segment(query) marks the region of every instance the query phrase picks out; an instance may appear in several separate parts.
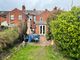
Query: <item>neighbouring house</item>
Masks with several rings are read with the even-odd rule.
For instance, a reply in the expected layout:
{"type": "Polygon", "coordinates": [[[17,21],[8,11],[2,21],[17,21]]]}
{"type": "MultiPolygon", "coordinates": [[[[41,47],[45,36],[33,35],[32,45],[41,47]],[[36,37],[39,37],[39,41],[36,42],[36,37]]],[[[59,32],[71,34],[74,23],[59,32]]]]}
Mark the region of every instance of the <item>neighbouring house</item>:
{"type": "Polygon", "coordinates": [[[6,15],[8,14],[8,11],[0,11],[0,26],[8,26],[6,19],[6,15]]]}
{"type": "Polygon", "coordinates": [[[4,11],[0,11],[0,31],[1,31],[5,30],[8,26],[8,24],[6,20],[6,16],[8,12],[6,11],[2,12],[4,11]]]}
{"type": "Polygon", "coordinates": [[[0,11],[0,23],[3,21],[7,21],[3,23],[5,23],[8,24],[8,27],[13,27],[17,26],[18,27],[20,32],[22,32],[22,29],[25,24],[27,24],[27,27],[25,28],[28,28],[26,32],[29,34],[29,31],[33,32],[32,33],[40,35],[40,40],[42,41],[46,40],[46,35],[48,31],[47,25],[47,21],[50,15],[56,13],[54,12],[58,11],[57,7],[56,7],[51,11],[47,10],[49,9],[41,10],[35,10],[37,9],[30,10],[26,10],[25,6],[23,4],[22,9],[23,10],[21,10],[17,8],[14,9],[10,11],[0,11]],[[8,23],[6,23],[6,22],[7,22],[8,23]]]}
{"type": "Polygon", "coordinates": [[[26,26],[27,21],[27,17],[25,13],[26,9],[24,5],[22,7],[22,10],[21,10],[17,8],[14,9],[10,11],[0,11],[0,23],[1,27],[3,24],[5,26],[6,24],[9,28],[13,28],[17,27],[20,34],[23,30],[25,24],[26,26]]]}
{"type": "Polygon", "coordinates": [[[47,10],[49,9],[41,10],[32,9],[34,10],[27,10],[26,13],[27,17],[28,15],[28,20],[30,20],[30,25],[31,31],[35,34],[36,34],[40,35],[40,39],[41,41],[45,41],[46,39],[46,35],[48,31],[47,22],[48,18],[53,14],[57,13],[57,12],[59,9],[58,10],[56,6],[52,11],[47,10]]]}

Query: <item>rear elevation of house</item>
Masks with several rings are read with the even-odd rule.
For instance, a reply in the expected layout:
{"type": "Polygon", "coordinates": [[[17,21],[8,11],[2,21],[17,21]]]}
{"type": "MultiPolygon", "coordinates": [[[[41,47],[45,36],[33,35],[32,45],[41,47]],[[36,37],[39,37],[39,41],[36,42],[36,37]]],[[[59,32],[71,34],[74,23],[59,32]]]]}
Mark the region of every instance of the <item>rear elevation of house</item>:
{"type": "MultiPolygon", "coordinates": [[[[14,26],[20,27],[22,23],[24,26],[25,23],[29,24],[28,23],[31,25],[29,26],[32,33],[40,35],[40,40],[44,41],[45,39],[46,41],[46,35],[48,31],[47,22],[47,21],[50,16],[50,15],[56,13],[54,12],[59,10],[57,8],[52,10],[52,11],[47,10],[49,9],[41,10],[35,10],[37,9],[30,10],[26,10],[26,8],[23,4],[22,9],[23,10],[18,10],[20,9],[16,8],[10,11],[0,11],[0,24],[9,26],[10,27],[16,27],[14,26]],[[5,23],[5,24],[2,23],[6,22],[5,23]],[[28,21],[29,19],[29,22],[28,21]]],[[[27,26],[28,26],[28,25],[27,24],[27,26]]],[[[21,29],[20,28],[20,30],[21,30],[21,29]]],[[[27,31],[26,30],[26,32],[27,32],[27,31]]]]}

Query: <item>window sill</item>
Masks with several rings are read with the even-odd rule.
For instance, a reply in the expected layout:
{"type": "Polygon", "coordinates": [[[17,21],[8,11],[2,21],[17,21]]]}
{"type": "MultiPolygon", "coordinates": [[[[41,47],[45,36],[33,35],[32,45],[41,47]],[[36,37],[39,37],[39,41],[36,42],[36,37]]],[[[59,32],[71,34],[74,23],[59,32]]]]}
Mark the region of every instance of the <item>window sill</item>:
{"type": "Polygon", "coordinates": [[[46,34],[38,34],[41,36],[46,36],[46,34]]]}

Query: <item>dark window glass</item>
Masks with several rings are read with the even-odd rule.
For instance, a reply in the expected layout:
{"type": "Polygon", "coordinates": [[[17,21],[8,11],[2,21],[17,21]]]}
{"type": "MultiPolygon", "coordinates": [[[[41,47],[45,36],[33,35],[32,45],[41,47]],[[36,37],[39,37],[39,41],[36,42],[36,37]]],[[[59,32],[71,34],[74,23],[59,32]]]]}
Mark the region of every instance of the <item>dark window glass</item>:
{"type": "Polygon", "coordinates": [[[43,34],[45,34],[45,26],[43,26],[43,34]]]}
{"type": "Polygon", "coordinates": [[[40,26],[40,34],[42,34],[42,26],[40,26]]]}

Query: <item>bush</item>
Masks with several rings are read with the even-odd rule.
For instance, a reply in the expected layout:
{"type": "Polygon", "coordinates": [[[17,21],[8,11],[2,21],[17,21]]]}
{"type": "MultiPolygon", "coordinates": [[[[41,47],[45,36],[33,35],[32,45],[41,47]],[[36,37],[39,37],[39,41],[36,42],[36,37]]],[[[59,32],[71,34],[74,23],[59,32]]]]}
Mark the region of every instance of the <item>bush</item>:
{"type": "Polygon", "coordinates": [[[48,31],[46,35],[47,40],[53,40],[54,38],[52,35],[50,28],[50,21],[54,20],[58,17],[56,16],[62,13],[60,12],[64,12],[61,10],[56,10],[55,13],[53,11],[47,20],[47,25],[48,31]]]}
{"type": "Polygon", "coordinates": [[[77,17],[80,16],[80,12],[79,14],[80,10],[80,8],[75,9],[74,7],[71,11],[65,12],[64,12],[59,15],[58,16],[55,20],[51,21],[50,24],[51,27],[50,27],[52,35],[54,36],[54,41],[55,39],[56,44],[63,53],[67,56],[74,57],[72,58],[79,59],[80,57],[80,18],[77,17]],[[76,11],[77,10],[79,11],[76,11]]]}
{"type": "Polygon", "coordinates": [[[18,32],[15,30],[7,30],[9,29],[5,30],[1,32],[0,33],[0,49],[2,52],[3,48],[6,48],[8,44],[11,45],[13,45],[14,41],[16,41],[16,40],[19,36],[18,32]]]}

